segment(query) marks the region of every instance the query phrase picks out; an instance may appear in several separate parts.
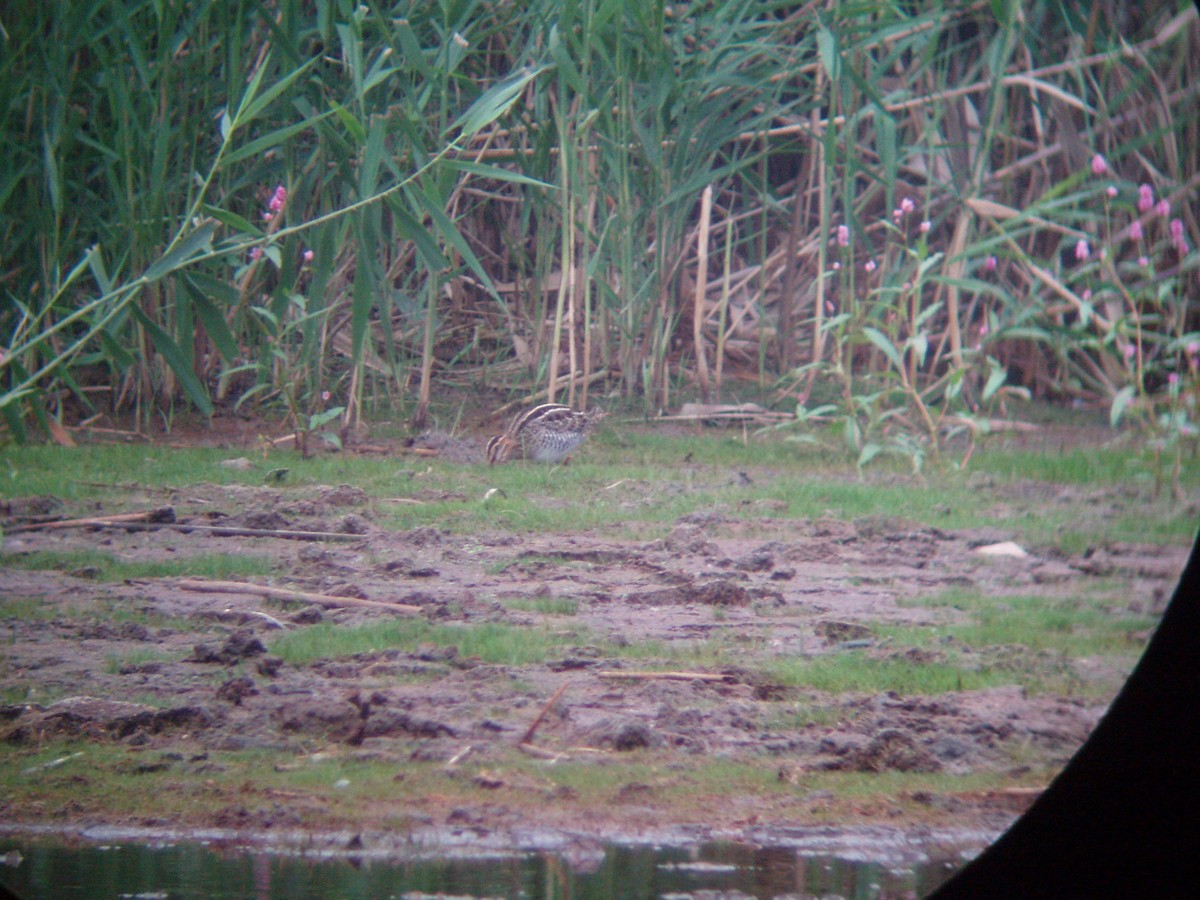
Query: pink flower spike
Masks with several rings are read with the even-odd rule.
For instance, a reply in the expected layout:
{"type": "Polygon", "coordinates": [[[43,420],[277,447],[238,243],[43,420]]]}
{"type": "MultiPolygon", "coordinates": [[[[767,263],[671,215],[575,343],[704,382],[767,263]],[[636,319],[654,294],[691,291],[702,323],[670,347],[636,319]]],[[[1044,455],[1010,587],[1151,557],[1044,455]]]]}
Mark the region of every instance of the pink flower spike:
{"type": "Polygon", "coordinates": [[[1195,357],[1200,353],[1200,341],[1192,341],[1187,344],[1185,349],[1188,356],[1195,357]]]}
{"type": "Polygon", "coordinates": [[[1108,166],[1104,156],[1098,153],[1092,157],[1091,164],[1091,170],[1095,176],[1100,176],[1104,174],[1108,171],[1108,166]]]}
{"type": "Polygon", "coordinates": [[[1154,195],[1153,190],[1149,184],[1140,184],[1138,191],[1138,198],[1137,207],[1140,213],[1147,213],[1154,205],[1154,195]]]}
{"type": "Polygon", "coordinates": [[[931,228],[931,222],[928,220],[924,220],[919,224],[919,229],[920,233],[925,234],[929,232],[931,228]]]}
{"type": "Polygon", "coordinates": [[[864,265],[864,269],[868,272],[873,272],[876,268],[876,264],[874,260],[868,260],[864,265]]]}
{"type": "Polygon", "coordinates": [[[900,206],[900,210],[905,214],[912,212],[916,208],[914,203],[910,198],[906,197],[902,199],[900,206]]]}
{"type": "Polygon", "coordinates": [[[249,256],[252,261],[257,260],[261,258],[263,252],[261,247],[256,246],[251,249],[249,256]]]}
{"type": "Polygon", "coordinates": [[[269,222],[273,219],[273,213],[268,211],[263,213],[262,217],[264,221],[269,222]]]}
{"type": "Polygon", "coordinates": [[[1183,240],[1183,224],[1181,219],[1177,218],[1171,220],[1169,227],[1171,237],[1173,242],[1178,243],[1183,240]]]}
{"type": "Polygon", "coordinates": [[[836,271],[841,269],[841,265],[840,261],[834,261],[832,264],[832,269],[836,271]]]}
{"type": "Polygon", "coordinates": [[[1179,378],[1178,373],[1173,372],[1168,374],[1167,380],[1169,385],[1174,386],[1178,384],[1179,378]]]}
{"type": "Polygon", "coordinates": [[[287,193],[286,188],[282,185],[278,185],[275,190],[269,204],[269,209],[273,212],[280,212],[286,203],[287,197],[287,193]]]}
{"type": "Polygon", "coordinates": [[[321,392],[321,397],[322,401],[327,401],[331,399],[331,392],[327,390],[321,392]]]}
{"type": "Polygon", "coordinates": [[[1130,226],[1129,233],[1130,240],[1140,241],[1143,237],[1143,229],[1140,221],[1134,220],[1130,226]]]}
{"type": "Polygon", "coordinates": [[[1088,242],[1083,239],[1081,239],[1076,243],[1074,252],[1075,258],[1079,261],[1084,261],[1090,256],[1090,250],[1088,242]]]}
{"type": "Polygon", "coordinates": [[[838,225],[836,232],[836,238],[838,246],[845,247],[849,245],[849,230],[847,225],[838,225]]]}
{"type": "Polygon", "coordinates": [[[986,258],[984,265],[984,270],[988,272],[996,270],[998,264],[997,257],[993,255],[991,255],[986,258]]]}
{"type": "Polygon", "coordinates": [[[1109,185],[1106,189],[1106,195],[1110,198],[1116,198],[1119,192],[1117,187],[1114,185],[1109,185]]]}
{"type": "Polygon", "coordinates": [[[986,323],[985,323],[980,326],[979,332],[980,338],[988,334],[990,329],[986,323]]]}
{"type": "Polygon", "coordinates": [[[1136,353],[1136,347],[1132,344],[1126,344],[1123,350],[1123,354],[1127,360],[1133,358],[1136,353]]]}
{"type": "Polygon", "coordinates": [[[1171,210],[1170,204],[1168,200],[1164,198],[1157,203],[1155,207],[1156,213],[1161,217],[1166,218],[1170,216],[1171,210]]]}
{"type": "Polygon", "coordinates": [[[302,255],[303,260],[307,263],[312,261],[315,255],[314,251],[310,249],[305,249],[302,255]]]}
{"type": "Polygon", "coordinates": [[[1082,301],[1086,303],[1089,302],[1092,296],[1092,292],[1090,288],[1085,288],[1081,294],[1082,301]]]}
{"type": "Polygon", "coordinates": [[[1149,266],[1149,260],[1147,256],[1142,256],[1138,258],[1138,266],[1145,268],[1149,266]]]}

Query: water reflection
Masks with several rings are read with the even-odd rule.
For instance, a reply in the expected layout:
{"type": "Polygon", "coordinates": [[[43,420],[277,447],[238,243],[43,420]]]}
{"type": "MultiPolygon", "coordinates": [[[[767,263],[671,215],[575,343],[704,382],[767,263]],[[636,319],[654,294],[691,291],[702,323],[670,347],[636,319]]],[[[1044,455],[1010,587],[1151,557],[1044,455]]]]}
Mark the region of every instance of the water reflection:
{"type": "Polygon", "coordinates": [[[862,856],[813,855],[802,843],[767,848],[722,842],[690,848],[606,845],[581,854],[531,853],[491,858],[424,859],[409,861],[348,855],[330,858],[260,852],[214,844],[179,843],[170,845],[70,843],[40,839],[27,841],[10,836],[0,839],[0,859],[8,851],[8,865],[0,865],[0,884],[25,900],[44,898],[254,898],[260,900],[307,898],[419,898],[425,896],[545,898],[549,900],[621,900],[637,898],[684,898],[702,892],[722,892],[727,896],[769,898],[792,897],[898,898],[923,896],[946,880],[964,861],[961,847],[917,851],[901,862],[886,851],[874,860],[862,856]]]}

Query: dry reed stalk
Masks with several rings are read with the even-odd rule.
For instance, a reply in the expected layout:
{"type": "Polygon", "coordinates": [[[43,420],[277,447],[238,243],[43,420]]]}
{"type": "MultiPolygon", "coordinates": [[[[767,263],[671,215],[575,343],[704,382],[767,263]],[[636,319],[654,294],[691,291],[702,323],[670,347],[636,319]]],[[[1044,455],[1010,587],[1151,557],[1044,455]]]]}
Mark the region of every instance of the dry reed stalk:
{"type": "Polygon", "coordinates": [[[700,218],[697,234],[696,268],[697,276],[695,282],[693,320],[693,343],[700,391],[702,399],[707,402],[710,396],[710,378],[703,340],[704,304],[707,281],[708,247],[712,205],[712,186],[708,185],[702,192],[700,218]]]}

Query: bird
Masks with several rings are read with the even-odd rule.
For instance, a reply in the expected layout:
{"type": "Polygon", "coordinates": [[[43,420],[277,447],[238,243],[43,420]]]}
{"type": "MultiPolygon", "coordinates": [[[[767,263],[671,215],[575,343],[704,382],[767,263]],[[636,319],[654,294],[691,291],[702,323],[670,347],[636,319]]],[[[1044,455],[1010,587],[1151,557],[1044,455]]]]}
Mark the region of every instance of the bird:
{"type": "Polygon", "coordinates": [[[490,464],[523,458],[539,462],[557,463],[562,461],[584,441],[595,425],[605,414],[600,408],[578,411],[562,404],[548,403],[532,407],[518,414],[503,433],[490,438],[486,445],[486,458],[490,464]]]}

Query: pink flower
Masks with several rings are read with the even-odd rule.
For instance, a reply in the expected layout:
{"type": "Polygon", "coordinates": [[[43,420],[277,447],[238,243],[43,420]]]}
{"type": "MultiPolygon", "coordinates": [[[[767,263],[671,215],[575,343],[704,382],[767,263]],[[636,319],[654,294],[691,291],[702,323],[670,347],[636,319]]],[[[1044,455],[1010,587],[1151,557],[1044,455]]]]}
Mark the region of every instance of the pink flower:
{"type": "Polygon", "coordinates": [[[845,247],[849,245],[849,227],[843,224],[837,227],[836,234],[836,238],[838,246],[845,247]]]}
{"type": "Polygon", "coordinates": [[[834,261],[832,264],[832,269],[836,271],[841,269],[841,263],[838,261],[834,261]]]}
{"type": "Polygon", "coordinates": [[[874,260],[868,260],[864,265],[864,269],[868,272],[873,272],[876,268],[876,264],[874,260]]]}
{"type": "Polygon", "coordinates": [[[1200,352],[1200,341],[1192,341],[1187,344],[1185,349],[1187,354],[1191,357],[1196,357],[1200,352]]]}
{"type": "Polygon", "coordinates": [[[1090,300],[1092,296],[1092,292],[1090,288],[1086,288],[1081,292],[1081,297],[1082,301],[1086,303],[1090,300]]]}
{"type": "Polygon", "coordinates": [[[980,337],[986,336],[990,330],[987,324],[985,323],[980,326],[979,333],[980,337]]]}
{"type": "Polygon", "coordinates": [[[1180,256],[1188,254],[1188,244],[1185,236],[1181,219],[1178,218],[1171,220],[1169,228],[1172,240],[1180,256]]]}
{"type": "Polygon", "coordinates": [[[1171,210],[1169,201],[1164,198],[1158,202],[1155,208],[1156,213],[1166,219],[1170,214],[1171,210]]]}
{"type": "Polygon", "coordinates": [[[1116,198],[1119,192],[1117,187],[1114,185],[1109,185],[1106,189],[1106,195],[1110,198],[1116,198]]]}
{"type": "Polygon", "coordinates": [[[260,259],[263,253],[262,247],[256,246],[250,250],[249,256],[252,261],[260,259]]]}
{"type": "Polygon", "coordinates": [[[1143,237],[1143,229],[1140,221],[1136,220],[1130,225],[1129,236],[1131,240],[1140,241],[1143,237]]]}
{"type": "Polygon", "coordinates": [[[825,309],[827,313],[831,315],[835,313],[835,308],[831,300],[825,300],[825,309]]]}
{"type": "Polygon", "coordinates": [[[997,257],[992,254],[985,259],[984,266],[984,271],[990,272],[996,270],[998,264],[997,257]]]}
{"type": "Polygon", "coordinates": [[[278,212],[282,210],[287,200],[287,189],[282,185],[278,185],[275,190],[269,204],[269,209],[273,212],[278,212]]]}
{"type": "Polygon", "coordinates": [[[1091,164],[1092,173],[1096,176],[1100,176],[1104,174],[1108,171],[1108,166],[1104,156],[1098,153],[1092,157],[1091,164]]]}
{"type": "Polygon", "coordinates": [[[1152,187],[1148,184],[1140,184],[1138,191],[1138,198],[1137,207],[1140,213],[1147,213],[1154,205],[1154,195],[1152,187]]]}
{"type": "Polygon", "coordinates": [[[1090,250],[1088,242],[1084,239],[1081,239],[1076,243],[1074,252],[1075,258],[1079,261],[1084,261],[1090,256],[1090,250]]]}
{"type": "Polygon", "coordinates": [[[326,401],[330,400],[331,396],[331,392],[327,390],[321,392],[321,397],[322,401],[326,401]]]}
{"type": "Polygon", "coordinates": [[[1145,268],[1149,266],[1149,258],[1143,255],[1139,257],[1137,261],[1139,266],[1145,268]]]}
{"type": "Polygon", "coordinates": [[[1177,385],[1179,381],[1179,377],[1178,373],[1173,372],[1168,374],[1167,380],[1169,385],[1173,387],[1177,385]]]}
{"type": "Polygon", "coordinates": [[[902,213],[907,214],[912,212],[915,208],[914,202],[910,198],[906,197],[901,200],[900,209],[902,213]]]}
{"type": "Polygon", "coordinates": [[[1123,349],[1123,354],[1127,360],[1132,359],[1136,353],[1136,347],[1132,344],[1126,344],[1123,349]]]}
{"type": "Polygon", "coordinates": [[[315,255],[313,250],[309,249],[305,249],[302,254],[303,261],[307,263],[312,261],[315,255]]]}
{"type": "Polygon", "coordinates": [[[931,223],[929,220],[925,220],[920,223],[919,228],[920,233],[925,234],[929,232],[931,228],[931,223]]]}
{"type": "Polygon", "coordinates": [[[271,212],[265,212],[261,215],[264,221],[269,222],[273,219],[274,214],[271,212]]]}

